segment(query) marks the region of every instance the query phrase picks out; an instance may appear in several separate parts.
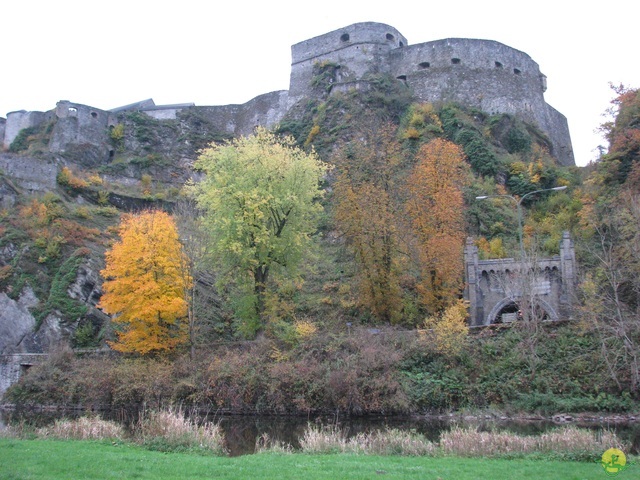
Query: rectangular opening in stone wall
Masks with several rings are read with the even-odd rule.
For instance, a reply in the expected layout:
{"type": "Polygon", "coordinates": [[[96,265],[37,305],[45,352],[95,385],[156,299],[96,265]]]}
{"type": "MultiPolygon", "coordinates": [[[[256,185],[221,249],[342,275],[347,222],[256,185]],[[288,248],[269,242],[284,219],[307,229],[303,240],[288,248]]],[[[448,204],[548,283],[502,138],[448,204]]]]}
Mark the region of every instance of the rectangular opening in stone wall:
{"type": "Polygon", "coordinates": [[[503,68],[503,64],[500,62],[499,61],[495,61],[495,67],[498,68],[503,68]]]}
{"type": "Polygon", "coordinates": [[[451,61],[452,64],[456,65],[461,63],[461,60],[458,58],[452,58],[451,61]]]}
{"type": "Polygon", "coordinates": [[[521,72],[521,70],[517,68],[514,68],[514,74],[519,75],[521,72]]]}
{"type": "Polygon", "coordinates": [[[426,69],[430,67],[430,63],[428,62],[422,62],[418,64],[418,67],[421,69],[426,69]]]}
{"type": "Polygon", "coordinates": [[[406,81],[407,77],[406,75],[400,75],[396,77],[398,80],[406,81]]]}
{"type": "Polygon", "coordinates": [[[25,375],[28,371],[33,365],[31,364],[20,364],[20,375],[25,375]]]}

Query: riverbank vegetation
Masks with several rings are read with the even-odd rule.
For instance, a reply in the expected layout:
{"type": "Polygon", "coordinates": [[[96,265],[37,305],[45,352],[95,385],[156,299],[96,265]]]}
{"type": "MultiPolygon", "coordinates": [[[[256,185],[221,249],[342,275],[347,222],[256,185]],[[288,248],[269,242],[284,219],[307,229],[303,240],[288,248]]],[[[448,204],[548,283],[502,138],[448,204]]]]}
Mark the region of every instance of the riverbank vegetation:
{"type": "Polygon", "coordinates": [[[464,347],[456,354],[439,352],[429,336],[395,329],[353,328],[340,334],[314,334],[292,345],[267,339],[216,346],[213,352],[199,350],[193,360],[189,354],[148,358],[102,355],[78,357],[68,350],[51,355],[47,361],[33,366],[28,374],[8,390],[5,401],[19,405],[52,405],[93,409],[156,408],[172,404],[204,409],[211,412],[285,414],[339,413],[348,415],[426,413],[453,411],[501,410],[509,414],[528,412],[546,416],[559,412],[635,412],[639,405],[630,393],[618,393],[607,375],[607,365],[601,354],[599,337],[571,322],[545,324],[545,340],[537,348],[538,359],[535,377],[529,367],[526,345],[527,331],[515,325],[507,328],[483,329],[464,338],[464,347]]]}
{"type": "MultiPolygon", "coordinates": [[[[388,427],[350,435],[349,431],[338,426],[309,423],[295,447],[261,434],[256,440],[255,453],[353,454],[357,455],[400,456],[518,458],[528,457],[577,461],[593,461],[611,447],[629,452],[629,447],[612,432],[605,430],[597,431],[568,426],[555,428],[538,435],[521,435],[506,431],[482,431],[475,427],[456,427],[442,431],[438,439],[433,441],[414,430],[404,430],[388,427]]],[[[104,420],[98,416],[84,416],[74,419],[57,419],[52,425],[36,428],[26,422],[7,427],[1,432],[0,437],[18,439],[59,440],[87,440],[138,445],[150,450],[169,452],[188,452],[206,455],[226,455],[225,436],[220,424],[199,420],[183,411],[170,409],[142,411],[137,420],[127,427],[113,421],[104,420]]]]}

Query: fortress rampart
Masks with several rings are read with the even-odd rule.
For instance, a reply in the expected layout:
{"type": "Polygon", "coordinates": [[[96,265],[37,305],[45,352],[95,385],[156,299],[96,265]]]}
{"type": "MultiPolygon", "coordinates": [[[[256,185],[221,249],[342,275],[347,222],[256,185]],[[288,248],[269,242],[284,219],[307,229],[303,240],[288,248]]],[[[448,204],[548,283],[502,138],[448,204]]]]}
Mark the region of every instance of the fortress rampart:
{"type": "Polygon", "coordinates": [[[57,120],[50,147],[51,152],[62,153],[69,149],[85,148],[99,160],[108,160],[108,127],[116,122],[118,113],[128,110],[141,111],[157,119],[174,119],[180,110],[195,109],[220,131],[233,135],[247,135],[258,125],[269,127],[275,126],[295,104],[318,95],[312,86],[317,65],[331,64],[336,71],[331,93],[365,86],[368,74],[389,74],[410,87],[418,101],[437,103],[453,102],[491,113],[508,113],[535,124],[549,139],[552,147],[551,154],[563,165],[575,165],[566,117],[545,102],[546,79],[537,64],[525,53],[495,41],[487,40],[452,38],[411,45],[397,29],[381,23],[363,21],[295,44],[291,47],[292,59],[289,90],[268,93],[257,97],[242,105],[200,106],[185,104],[158,106],[150,99],[109,111],[63,101],[51,112],[11,112],[0,126],[3,144],[6,149],[23,128],[34,126],[56,116],[57,120]]]}
{"type": "Polygon", "coordinates": [[[353,85],[358,85],[367,74],[385,73],[393,76],[411,87],[417,100],[435,103],[454,102],[493,114],[508,113],[535,124],[550,140],[554,155],[562,165],[576,165],[566,118],[543,100],[547,85],[547,79],[538,66],[527,54],[496,41],[488,40],[453,38],[409,45],[407,39],[393,27],[379,23],[367,22],[354,24],[293,45],[289,97],[289,106],[309,96],[315,65],[332,63],[336,68],[336,79],[331,91],[343,91],[353,85]]]}

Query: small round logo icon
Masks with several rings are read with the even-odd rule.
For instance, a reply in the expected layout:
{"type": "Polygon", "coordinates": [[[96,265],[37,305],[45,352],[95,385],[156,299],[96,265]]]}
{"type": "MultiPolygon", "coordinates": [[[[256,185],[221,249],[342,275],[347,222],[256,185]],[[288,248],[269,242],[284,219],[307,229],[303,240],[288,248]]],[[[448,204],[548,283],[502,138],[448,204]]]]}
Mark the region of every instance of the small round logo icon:
{"type": "Polygon", "coordinates": [[[602,454],[602,459],[601,464],[606,474],[610,476],[614,476],[621,472],[628,466],[627,463],[625,454],[621,450],[614,448],[610,448],[602,454]]]}

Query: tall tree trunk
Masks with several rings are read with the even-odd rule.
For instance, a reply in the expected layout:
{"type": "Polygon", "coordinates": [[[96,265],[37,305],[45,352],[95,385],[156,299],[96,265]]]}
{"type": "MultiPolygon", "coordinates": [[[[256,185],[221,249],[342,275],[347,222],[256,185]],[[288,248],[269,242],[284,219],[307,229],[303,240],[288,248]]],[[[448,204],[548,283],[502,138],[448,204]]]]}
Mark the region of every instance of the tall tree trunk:
{"type": "Polygon", "coordinates": [[[257,318],[260,320],[260,328],[258,333],[261,333],[264,328],[263,315],[265,307],[265,298],[266,286],[269,270],[268,266],[263,265],[257,267],[254,271],[254,293],[256,297],[256,306],[255,304],[257,318]]]}

